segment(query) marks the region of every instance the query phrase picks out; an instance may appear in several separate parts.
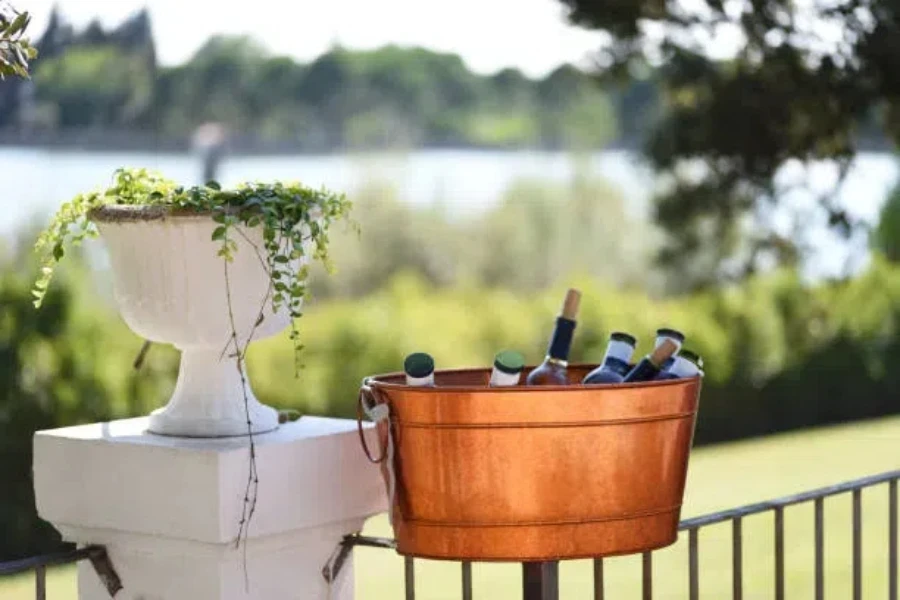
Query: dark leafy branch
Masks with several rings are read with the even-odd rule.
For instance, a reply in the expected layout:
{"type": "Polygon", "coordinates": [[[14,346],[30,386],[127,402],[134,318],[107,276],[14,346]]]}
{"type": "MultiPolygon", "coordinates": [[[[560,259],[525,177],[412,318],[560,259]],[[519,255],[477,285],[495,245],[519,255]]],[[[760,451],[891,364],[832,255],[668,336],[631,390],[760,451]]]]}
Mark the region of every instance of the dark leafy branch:
{"type": "MultiPolygon", "coordinates": [[[[809,5],[780,0],[750,0],[746,2],[703,1],[689,4],[654,0],[601,2],[593,0],[563,0],[574,23],[609,32],[612,42],[597,55],[608,76],[621,76],[649,63],[658,66],[667,109],[646,142],[646,155],[668,185],[657,197],[656,217],[671,235],[661,258],[668,266],[686,271],[701,263],[693,281],[696,286],[753,270],[766,258],[782,264],[795,262],[804,251],[799,233],[778,232],[766,217],[781,201],[784,191],[776,185],[775,175],[787,162],[835,161],[839,168],[839,187],[859,147],[860,123],[876,121],[890,140],[900,140],[900,4],[889,0],[851,0],[809,5]],[[711,57],[711,41],[734,40],[736,51],[726,59],[711,57]]],[[[836,189],[818,199],[830,227],[848,235],[861,225],[835,199],[836,189]]]]}
{"type": "Polygon", "coordinates": [[[10,76],[29,77],[29,61],[37,57],[37,51],[30,43],[25,33],[30,21],[30,15],[26,12],[19,12],[4,0],[0,0],[0,80],[10,76]]]}

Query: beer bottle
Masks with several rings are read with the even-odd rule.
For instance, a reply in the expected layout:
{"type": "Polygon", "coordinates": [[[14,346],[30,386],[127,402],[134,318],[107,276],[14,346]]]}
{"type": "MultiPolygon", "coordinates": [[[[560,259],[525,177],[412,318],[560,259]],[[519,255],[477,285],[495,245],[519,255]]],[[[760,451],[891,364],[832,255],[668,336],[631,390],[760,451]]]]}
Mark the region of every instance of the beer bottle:
{"type": "Polygon", "coordinates": [[[629,365],[637,340],[629,334],[621,332],[613,332],[610,336],[605,355],[601,365],[589,373],[582,381],[586,384],[603,384],[620,383],[630,370],[629,365]]]}
{"type": "Polygon", "coordinates": [[[651,354],[643,358],[623,379],[624,382],[633,382],[648,381],[654,379],[659,373],[663,365],[678,349],[678,345],[672,339],[664,339],[653,351],[651,354]]]}
{"type": "Polygon", "coordinates": [[[672,365],[668,368],[664,368],[656,378],[660,380],[667,379],[671,379],[690,378],[702,373],[703,362],[701,357],[695,353],[687,349],[683,349],[674,358],[672,365]]]}
{"type": "Polygon", "coordinates": [[[406,377],[406,385],[411,386],[434,386],[434,368],[435,364],[433,358],[427,353],[418,352],[408,355],[404,362],[404,369],[406,377]]]}
{"type": "Polygon", "coordinates": [[[524,358],[521,353],[514,351],[507,350],[496,354],[491,375],[489,385],[493,387],[512,386],[518,385],[524,366],[524,358]]]}

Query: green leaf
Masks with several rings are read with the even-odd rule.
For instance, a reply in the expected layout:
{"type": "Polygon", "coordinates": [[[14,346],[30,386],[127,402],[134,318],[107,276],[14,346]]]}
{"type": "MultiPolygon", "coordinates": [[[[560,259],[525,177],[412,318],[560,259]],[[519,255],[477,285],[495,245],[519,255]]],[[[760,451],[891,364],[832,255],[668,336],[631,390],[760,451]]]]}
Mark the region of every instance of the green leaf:
{"type": "Polygon", "coordinates": [[[53,257],[58,261],[63,257],[65,253],[62,245],[63,244],[59,243],[54,246],[53,251],[53,257]]]}
{"type": "Polygon", "coordinates": [[[281,255],[275,255],[272,260],[277,263],[283,264],[289,262],[289,258],[287,256],[281,255]]]}
{"type": "Polygon", "coordinates": [[[214,180],[209,180],[211,181],[206,182],[206,187],[209,188],[216,190],[221,190],[221,186],[218,182],[214,180]]]}
{"type": "Polygon", "coordinates": [[[11,37],[20,31],[24,29],[30,19],[28,12],[23,12],[18,15],[13,21],[9,27],[6,33],[8,37],[11,37]]]}
{"type": "Polygon", "coordinates": [[[227,233],[227,228],[224,226],[219,226],[213,231],[211,239],[214,241],[221,240],[225,238],[227,233]]]}

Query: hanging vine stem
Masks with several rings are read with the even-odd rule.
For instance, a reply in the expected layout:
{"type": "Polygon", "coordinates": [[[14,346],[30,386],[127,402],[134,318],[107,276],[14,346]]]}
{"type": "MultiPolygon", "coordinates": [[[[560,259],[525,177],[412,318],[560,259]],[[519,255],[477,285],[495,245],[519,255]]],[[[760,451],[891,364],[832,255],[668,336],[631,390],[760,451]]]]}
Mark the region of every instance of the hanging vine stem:
{"type": "Polygon", "coordinates": [[[327,250],[329,226],[336,220],[346,218],[352,205],[343,194],[309,188],[300,184],[274,184],[247,183],[230,190],[223,190],[217,182],[186,188],[145,169],[118,169],[114,174],[112,185],[105,190],[81,194],[63,204],[37,241],[36,250],[42,258],[41,273],[33,288],[35,306],[40,307],[58,263],[65,255],[65,247],[99,235],[91,216],[93,210],[109,204],[160,208],[160,215],[195,214],[209,215],[216,224],[211,236],[212,242],[221,242],[217,254],[223,258],[227,307],[231,333],[219,359],[234,358],[239,372],[248,430],[250,462],[236,541],[236,549],[244,541],[244,566],[245,584],[249,587],[246,556],[249,527],[257,505],[259,477],[256,460],[256,446],[249,406],[248,383],[245,371],[247,349],[264,317],[266,308],[270,301],[273,314],[285,309],[290,319],[290,337],[294,352],[295,377],[302,366],[300,355],[303,348],[296,322],[302,315],[303,301],[306,295],[307,261],[310,257],[304,244],[313,243],[311,258],[318,260],[331,272],[331,266],[327,250]],[[232,303],[229,267],[238,248],[233,232],[242,237],[254,251],[269,279],[269,285],[260,307],[259,313],[242,347],[232,303]],[[252,230],[258,227],[262,229],[262,250],[242,229],[252,230]]]}

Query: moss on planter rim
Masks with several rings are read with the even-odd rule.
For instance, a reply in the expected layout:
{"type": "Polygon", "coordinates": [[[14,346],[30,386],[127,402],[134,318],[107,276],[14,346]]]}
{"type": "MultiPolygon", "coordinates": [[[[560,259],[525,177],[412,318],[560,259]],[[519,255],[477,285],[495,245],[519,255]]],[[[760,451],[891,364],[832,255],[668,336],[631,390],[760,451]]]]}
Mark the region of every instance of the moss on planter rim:
{"type": "MultiPolygon", "coordinates": [[[[187,217],[204,218],[211,218],[213,213],[209,211],[201,211],[166,205],[104,205],[90,209],[87,215],[90,220],[98,222],[108,223],[152,221],[165,220],[169,218],[183,218],[187,217]]],[[[220,210],[219,213],[237,214],[238,208],[220,210]]]]}

